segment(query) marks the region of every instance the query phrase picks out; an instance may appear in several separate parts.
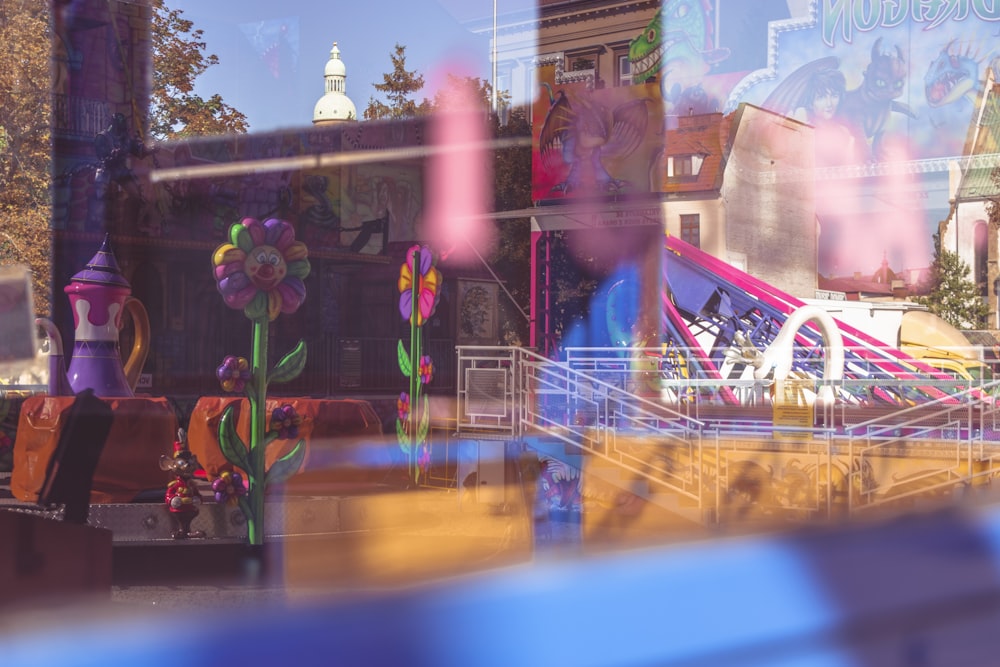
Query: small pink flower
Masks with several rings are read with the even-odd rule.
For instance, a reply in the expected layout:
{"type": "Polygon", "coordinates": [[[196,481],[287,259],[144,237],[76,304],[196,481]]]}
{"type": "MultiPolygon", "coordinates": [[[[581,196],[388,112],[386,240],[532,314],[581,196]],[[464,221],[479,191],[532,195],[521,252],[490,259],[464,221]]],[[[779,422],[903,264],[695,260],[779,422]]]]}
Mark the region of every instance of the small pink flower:
{"type": "Polygon", "coordinates": [[[251,375],[247,359],[230,355],[226,357],[223,362],[217,369],[217,378],[219,379],[222,389],[227,392],[241,392],[250,379],[251,375]]]}
{"type": "Polygon", "coordinates": [[[424,355],[420,357],[418,372],[421,383],[425,385],[432,381],[434,371],[433,364],[431,357],[427,355],[424,355]]]}
{"type": "Polygon", "coordinates": [[[399,421],[404,422],[407,420],[410,410],[410,399],[409,394],[405,392],[401,392],[398,400],[397,401],[397,409],[399,421]]]}
{"type": "Polygon", "coordinates": [[[216,479],[212,483],[212,488],[217,503],[223,503],[236,504],[240,496],[245,496],[247,492],[240,473],[225,471],[216,479]]]}
{"type": "Polygon", "coordinates": [[[418,459],[418,466],[425,476],[429,468],[431,458],[430,456],[429,445],[425,443],[422,445],[418,459]]]}
{"type": "Polygon", "coordinates": [[[271,425],[271,430],[277,431],[279,439],[292,439],[298,437],[298,427],[302,424],[302,419],[296,412],[292,405],[287,404],[283,406],[275,409],[272,414],[271,425]]]}

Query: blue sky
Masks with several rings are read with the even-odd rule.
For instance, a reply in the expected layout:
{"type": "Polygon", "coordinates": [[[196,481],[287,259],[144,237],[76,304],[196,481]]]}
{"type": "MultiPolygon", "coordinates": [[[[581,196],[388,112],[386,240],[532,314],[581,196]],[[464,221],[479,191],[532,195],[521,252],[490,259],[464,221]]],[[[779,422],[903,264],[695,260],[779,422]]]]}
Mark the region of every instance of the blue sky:
{"type": "MultiPolygon", "coordinates": [[[[485,78],[491,76],[488,35],[477,36],[461,25],[463,21],[492,15],[492,0],[334,0],[326,2],[308,0],[167,0],[168,7],[181,10],[203,33],[207,53],[217,54],[221,62],[198,78],[196,91],[204,96],[219,92],[225,101],[247,115],[252,133],[311,124],[313,107],[324,91],[323,73],[333,41],[337,42],[347,69],[347,91],[361,115],[375,89],[371,86],[392,68],[390,56],[397,42],[406,46],[407,69],[420,71],[428,82],[423,93],[431,97],[436,72],[453,70],[485,78]]],[[[500,6],[517,4],[524,5],[527,0],[499,0],[500,6]]]]}

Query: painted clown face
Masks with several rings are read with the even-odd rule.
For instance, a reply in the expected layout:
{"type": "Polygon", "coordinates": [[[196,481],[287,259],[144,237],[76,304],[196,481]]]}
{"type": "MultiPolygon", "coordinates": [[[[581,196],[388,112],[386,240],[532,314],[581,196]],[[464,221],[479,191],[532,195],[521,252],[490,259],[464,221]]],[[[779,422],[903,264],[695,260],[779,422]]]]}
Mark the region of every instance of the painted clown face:
{"type": "Polygon", "coordinates": [[[270,290],[277,286],[284,278],[287,273],[287,265],[281,252],[275,247],[263,245],[254,248],[248,253],[245,263],[245,270],[252,283],[260,289],[270,290]]]}

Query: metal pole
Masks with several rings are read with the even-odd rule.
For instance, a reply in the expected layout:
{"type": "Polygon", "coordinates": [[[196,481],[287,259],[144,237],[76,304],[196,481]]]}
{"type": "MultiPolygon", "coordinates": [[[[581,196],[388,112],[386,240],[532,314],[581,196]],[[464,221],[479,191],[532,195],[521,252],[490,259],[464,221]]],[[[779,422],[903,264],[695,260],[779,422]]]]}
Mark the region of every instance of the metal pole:
{"type": "Polygon", "coordinates": [[[497,76],[497,0],[493,0],[493,23],[492,58],[492,109],[494,114],[498,114],[497,76]]]}

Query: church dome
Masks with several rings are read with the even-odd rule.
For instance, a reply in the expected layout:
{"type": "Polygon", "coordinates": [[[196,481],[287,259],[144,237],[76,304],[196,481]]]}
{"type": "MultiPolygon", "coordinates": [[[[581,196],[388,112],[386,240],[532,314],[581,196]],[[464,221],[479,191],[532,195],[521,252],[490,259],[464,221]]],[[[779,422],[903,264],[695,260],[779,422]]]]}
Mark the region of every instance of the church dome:
{"type": "Polygon", "coordinates": [[[330,52],[330,57],[325,68],[325,76],[337,76],[346,77],[346,68],[340,56],[340,51],[336,42],[335,42],[330,52]]]}
{"type": "Polygon", "coordinates": [[[334,42],[329,59],[324,69],[325,93],[317,102],[314,108],[313,124],[321,124],[357,120],[357,114],[355,105],[346,94],[346,67],[341,59],[338,44],[334,42]]]}

